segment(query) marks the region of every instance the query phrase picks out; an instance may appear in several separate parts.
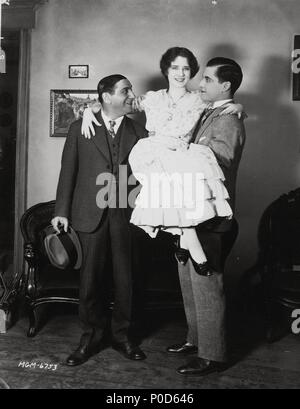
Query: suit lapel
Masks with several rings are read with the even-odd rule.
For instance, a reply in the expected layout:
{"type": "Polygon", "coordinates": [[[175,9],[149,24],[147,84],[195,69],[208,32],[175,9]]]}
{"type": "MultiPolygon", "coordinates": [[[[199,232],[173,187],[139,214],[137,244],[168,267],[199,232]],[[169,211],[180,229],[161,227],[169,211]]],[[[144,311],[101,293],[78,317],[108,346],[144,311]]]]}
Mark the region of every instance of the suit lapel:
{"type": "Polygon", "coordinates": [[[104,156],[107,160],[109,162],[111,161],[109,148],[106,136],[106,128],[103,120],[101,115],[101,111],[100,111],[95,115],[101,126],[96,126],[94,127],[95,131],[95,136],[91,138],[97,148],[104,156]]]}
{"type": "Polygon", "coordinates": [[[216,117],[219,116],[220,112],[225,108],[223,107],[219,107],[221,108],[216,108],[206,120],[202,126],[200,124],[200,130],[196,125],[196,130],[199,129],[199,131],[196,136],[194,144],[195,143],[197,144],[201,138],[203,134],[206,130],[211,124],[216,117]]]}
{"type": "Polygon", "coordinates": [[[125,116],[122,124],[121,125],[122,128],[120,129],[121,133],[120,138],[119,162],[120,163],[122,163],[128,156],[131,150],[137,141],[138,137],[137,136],[131,120],[127,117],[125,116]]]}

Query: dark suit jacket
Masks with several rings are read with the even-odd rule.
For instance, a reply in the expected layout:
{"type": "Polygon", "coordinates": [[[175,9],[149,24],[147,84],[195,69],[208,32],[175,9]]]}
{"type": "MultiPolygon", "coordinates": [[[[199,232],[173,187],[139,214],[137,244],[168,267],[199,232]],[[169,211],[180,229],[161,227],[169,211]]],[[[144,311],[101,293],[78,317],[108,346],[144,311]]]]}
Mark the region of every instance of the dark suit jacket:
{"type": "MultiPolygon", "coordinates": [[[[195,144],[196,143],[202,144],[210,147],[214,153],[220,166],[224,172],[225,180],[225,185],[228,191],[230,198],[229,203],[233,211],[235,210],[235,204],[236,182],[238,169],[245,141],[245,130],[243,120],[238,119],[237,115],[229,115],[219,116],[219,113],[223,110],[223,106],[214,110],[201,127],[196,126],[193,139],[195,144]]],[[[218,231],[227,231],[230,227],[230,223],[227,219],[222,221],[217,228],[218,231]]]]}
{"type": "MultiPolygon", "coordinates": [[[[94,231],[100,223],[105,208],[97,207],[96,198],[101,186],[96,184],[97,177],[105,172],[109,174],[112,169],[112,164],[109,148],[106,137],[106,129],[100,111],[96,116],[101,125],[95,127],[96,135],[90,139],[86,139],[81,134],[81,126],[82,120],[78,120],[71,124],[64,148],[63,152],[61,169],[57,191],[55,214],[57,216],[67,217],[71,221],[73,228],[79,231],[88,233],[94,231]]],[[[148,136],[145,128],[133,120],[125,116],[121,126],[121,135],[119,155],[119,164],[128,165],[128,175],[132,174],[128,163],[128,157],[132,148],[139,139],[148,136]]],[[[132,209],[124,209],[126,216],[129,217],[129,211],[132,209]]],[[[121,183],[127,183],[127,181],[122,180],[121,183]]]]}

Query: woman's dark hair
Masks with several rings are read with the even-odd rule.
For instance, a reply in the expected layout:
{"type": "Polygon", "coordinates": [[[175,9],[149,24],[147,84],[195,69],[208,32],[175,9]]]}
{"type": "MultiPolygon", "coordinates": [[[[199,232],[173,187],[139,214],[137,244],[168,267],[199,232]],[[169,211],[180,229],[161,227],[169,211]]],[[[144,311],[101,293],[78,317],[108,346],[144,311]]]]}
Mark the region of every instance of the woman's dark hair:
{"type": "Polygon", "coordinates": [[[239,64],[235,61],[231,59],[222,57],[216,57],[207,62],[207,67],[216,67],[216,75],[220,83],[222,83],[227,81],[231,83],[231,96],[233,97],[235,93],[240,86],[243,78],[242,70],[239,64]]]}
{"type": "Polygon", "coordinates": [[[199,66],[196,58],[192,52],[186,48],[182,47],[172,47],[167,50],[162,56],[160,62],[160,68],[162,73],[167,80],[167,74],[172,62],[179,56],[184,57],[186,58],[190,67],[191,71],[191,78],[192,78],[196,75],[199,70],[199,66]]]}
{"type": "Polygon", "coordinates": [[[98,90],[99,100],[101,104],[103,101],[102,94],[105,92],[109,92],[107,93],[113,94],[116,83],[123,79],[127,78],[120,74],[114,74],[103,78],[99,81],[97,89],[98,90]]]}

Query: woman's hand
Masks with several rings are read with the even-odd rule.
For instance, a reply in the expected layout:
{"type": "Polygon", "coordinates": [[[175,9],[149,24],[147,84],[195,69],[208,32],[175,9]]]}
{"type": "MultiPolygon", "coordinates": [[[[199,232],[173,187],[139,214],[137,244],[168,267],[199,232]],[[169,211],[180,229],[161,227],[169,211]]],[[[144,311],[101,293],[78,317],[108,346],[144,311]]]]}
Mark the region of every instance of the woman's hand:
{"type": "Polygon", "coordinates": [[[246,116],[243,105],[239,104],[232,103],[224,105],[225,109],[220,113],[220,116],[225,115],[234,114],[238,115],[238,118],[241,119],[241,118],[246,116]]]}
{"type": "Polygon", "coordinates": [[[86,108],[83,113],[83,117],[82,121],[81,132],[87,140],[91,138],[91,136],[95,136],[95,132],[94,125],[101,126],[101,125],[96,118],[93,112],[92,108],[86,108]]]}
{"type": "Polygon", "coordinates": [[[143,96],[139,96],[134,98],[132,104],[132,108],[134,112],[140,112],[144,111],[144,108],[142,106],[142,101],[143,101],[145,97],[143,96]]]}

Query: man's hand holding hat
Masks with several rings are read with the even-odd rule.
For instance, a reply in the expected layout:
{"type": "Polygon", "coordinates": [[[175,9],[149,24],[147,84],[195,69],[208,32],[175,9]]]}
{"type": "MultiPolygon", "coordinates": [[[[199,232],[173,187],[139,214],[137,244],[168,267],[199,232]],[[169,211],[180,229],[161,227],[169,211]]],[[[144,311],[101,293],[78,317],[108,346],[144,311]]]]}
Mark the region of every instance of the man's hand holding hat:
{"type": "Polygon", "coordinates": [[[72,268],[76,270],[81,267],[82,259],[82,250],[80,241],[75,231],[69,223],[67,218],[58,216],[52,219],[51,226],[47,226],[44,230],[44,240],[45,252],[51,264],[57,268],[61,269],[72,268]]]}
{"type": "Polygon", "coordinates": [[[65,232],[68,232],[69,222],[67,218],[65,217],[55,216],[51,221],[51,223],[53,227],[57,233],[60,233],[62,227],[65,232]]]}

